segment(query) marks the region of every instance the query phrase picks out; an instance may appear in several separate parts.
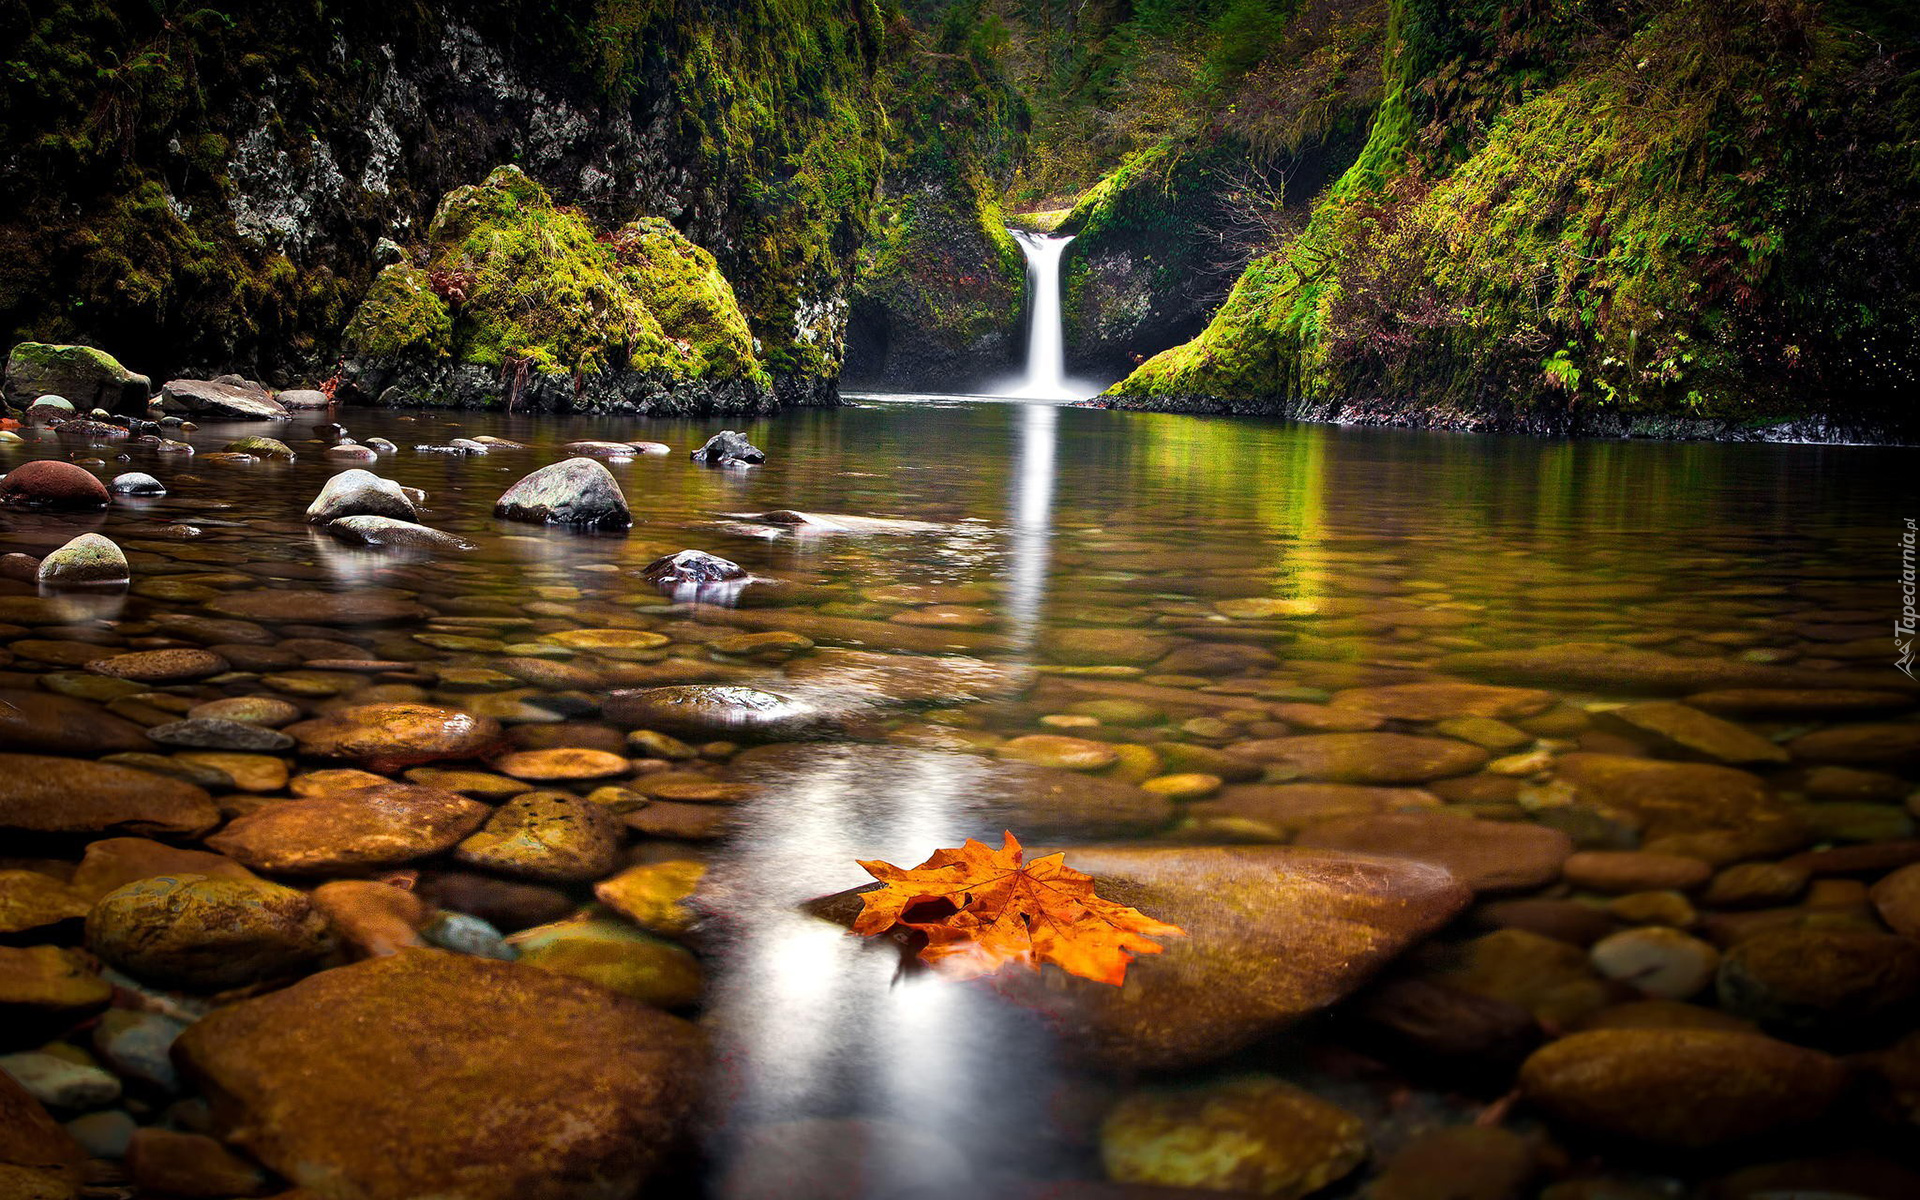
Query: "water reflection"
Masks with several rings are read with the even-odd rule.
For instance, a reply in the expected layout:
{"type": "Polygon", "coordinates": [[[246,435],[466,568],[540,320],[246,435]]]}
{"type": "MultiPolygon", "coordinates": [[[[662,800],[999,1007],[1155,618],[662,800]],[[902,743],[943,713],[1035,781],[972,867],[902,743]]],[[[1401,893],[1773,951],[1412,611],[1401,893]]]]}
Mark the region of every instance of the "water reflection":
{"type": "Polygon", "coordinates": [[[1005,622],[1018,647],[1028,650],[1037,638],[1050,564],[1059,408],[1051,405],[1034,403],[1021,406],[1013,492],[1010,502],[1014,514],[1009,552],[1009,578],[1004,605],[1005,622]]]}

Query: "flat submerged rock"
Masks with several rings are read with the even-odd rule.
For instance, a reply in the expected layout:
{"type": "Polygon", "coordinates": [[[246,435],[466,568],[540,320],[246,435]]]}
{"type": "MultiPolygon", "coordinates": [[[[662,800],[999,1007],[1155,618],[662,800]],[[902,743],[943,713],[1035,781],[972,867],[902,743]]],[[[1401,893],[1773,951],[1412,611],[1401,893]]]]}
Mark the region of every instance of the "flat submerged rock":
{"type": "Polygon", "coordinates": [[[408,951],[320,973],[281,991],[222,1008],[187,1029],[175,1050],[187,1072],[207,1086],[215,1128],[295,1184],[326,1194],[466,1200],[576,1200],[633,1195],[682,1136],[695,1104],[705,1057],[704,1036],[692,1025],[596,986],[526,966],[426,949],[408,951]]]}

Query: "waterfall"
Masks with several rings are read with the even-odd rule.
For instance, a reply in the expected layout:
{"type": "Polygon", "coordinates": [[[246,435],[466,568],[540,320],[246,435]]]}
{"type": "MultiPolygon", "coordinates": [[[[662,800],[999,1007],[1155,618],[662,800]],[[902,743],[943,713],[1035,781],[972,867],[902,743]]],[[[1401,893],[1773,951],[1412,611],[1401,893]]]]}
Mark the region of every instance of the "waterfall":
{"type": "Polygon", "coordinates": [[[1010,395],[1038,399],[1077,399],[1094,391],[1066,378],[1061,313],[1060,267],[1064,250],[1073,238],[1009,229],[1021,248],[1029,270],[1030,320],[1026,376],[1009,389],[1010,395]]]}

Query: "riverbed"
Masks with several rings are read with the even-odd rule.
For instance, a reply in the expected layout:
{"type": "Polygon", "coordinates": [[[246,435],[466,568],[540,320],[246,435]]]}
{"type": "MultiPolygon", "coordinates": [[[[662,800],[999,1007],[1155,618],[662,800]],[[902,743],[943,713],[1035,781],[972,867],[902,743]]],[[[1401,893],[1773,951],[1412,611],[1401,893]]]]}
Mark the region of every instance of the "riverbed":
{"type": "MultiPolygon", "coordinates": [[[[690,869],[677,914],[651,921],[595,907],[595,878],[454,861],[442,848],[371,867],[254,872],[308,890],[325,878],[378,878],[445,911],[490,921],[461,946],[511,954],[581,934],[648,927],[628,967],[556,956],[552,965],[672,1009],[710,1038],[686,1151],[655,1164],[666,1196],[1014,1195],[1036,1181],[1102,1180],[1348,1196],[1387,1176],[1407,1199],[1442,1161],[1494,1182],[1464,1195],[1656,1196],[1782,1162],[1865,1161],[1851,1195],[1896,1195],[1912,1176],[1911,1114],[1920,1098],[1916,685],[1894,667],[1903,521],[1914,514],[1910,454],[1870,448],[1504,438],[1125,413],[964,397],[853,395],[845,406],[734,425],[767,454],[759,467],[703,468],[686,455],[729,422],[352,410],[192,431],[193,457],[126,443],[87,448],[39,427],[4,457],[85,459],[101,479],[138,469],[168,489],[91,515],[0,510],[7,550],[41,555],[90,530],[127,551],[130,589],[53,594],[5,580],[8,694],[53,695],[149,729],[216,698],[268,697],[311,719],[371,703],[437,705],[501,724],[506,746],[385,763],[299,744],[230,758],[156,744],[136,769],[199,779],[227,822],[328,793],[319,771],[361,768],[498,806],[534,787],[599,803],[618,819],[618,867],[690,869]],[[1002,833],[1109,868],[1121,892],[1189,928],[1109,996],[1045,971],[998,987],[916,967],[895,938],[857,938],[829,897],[871,882],[857,859],[914,865],[941,847],[1002,833]],[[341,466],[313,430],[325,421],[399,446],[366,468],[422,493],[420,521],[473,547],[427,551],[348,546],[304,520],[307,505],[341,466]],[[624,536],[507,523],[490,515],[502,491],[581,440],[666,443],[673,452],[608,460],[635,520],[624,536]],[[796,700],[807,715],[778,728],[712,718],[645,732],[609,695],[680,686],[749,687],[796,700]],[[211,647],[226,669],[127,687],[90,667],[118,654],[211,647]],[[750,583],[675,595],[639,577],[649,562],[690,548],[739,564],[750,583]],[[501,754],[573,749],[623,759],[615,769],[513,776],[501,754]],[[295,461],[206,459],[247,433],[283,439],[295,461]],[[415,449],[483,435],[518,444],[471,455],[415,449]],[[1796,1095],[1740,1080],[1756,1060],[1796,1095]]],[[[140,1126],[214,1129],[178,1096],[107,1062],[119,1094],[54,1113],[125,1112],[140,1126]]],[[[186,1021],[224,989],[144,982],[121,964],[119,1005],[186,1021]]],[[[67,831],[31,840],[5,865],[73,887],[89,839],[67,831]]],[[[8,932],[11,945],[100,946],[72,915],[8,932]]],[[[349,936],[292,976],[375,952],[349,936]]],[[[300,1157],[267,1139],[253,1153],[285,1174],[300,1157]]],[[[198,1044],[194,1077],[241,1069],[198,1044]]],[[[1820,1165],[1739,1178],[1838,1180],[1820,1165]]],[[[13,740],[7,750],[97,757],[13,740]]],[[[58,1040],[92,1048],[85,1023],[58,1040]]]]}

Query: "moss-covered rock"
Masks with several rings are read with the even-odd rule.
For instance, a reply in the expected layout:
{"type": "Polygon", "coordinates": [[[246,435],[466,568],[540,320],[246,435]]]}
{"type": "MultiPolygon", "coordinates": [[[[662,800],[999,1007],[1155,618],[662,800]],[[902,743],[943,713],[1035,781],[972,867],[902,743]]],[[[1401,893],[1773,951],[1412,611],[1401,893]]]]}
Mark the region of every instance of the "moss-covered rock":
{"type": "Polygon", "coordinates": [[[384,268],[348,328],[344,384],[355,394],[384,403],[656,412],[763,411],[774,406],[770,381],[756,357],[748,322],[714,259],[660,218],[643,218],[605,234],[577,210],[555,205],[549,193],[517,167],[503,165],[480,184],[456,188],[444,198],[428,231],[427,268],[399,263],[384,268]]]}
{"type": "Polygon", "coordinates": [[[51,394],[66,398],[80,413],[98,407],[130,415],[143,415],[152,389],[149,377],[131,372],[111,355],[90,346],[25,342],[13,346],[6,363],[4,395],[7,402],[21,408],[32,404],[40,395],[51,394]]]}

